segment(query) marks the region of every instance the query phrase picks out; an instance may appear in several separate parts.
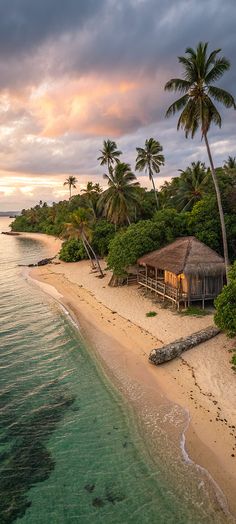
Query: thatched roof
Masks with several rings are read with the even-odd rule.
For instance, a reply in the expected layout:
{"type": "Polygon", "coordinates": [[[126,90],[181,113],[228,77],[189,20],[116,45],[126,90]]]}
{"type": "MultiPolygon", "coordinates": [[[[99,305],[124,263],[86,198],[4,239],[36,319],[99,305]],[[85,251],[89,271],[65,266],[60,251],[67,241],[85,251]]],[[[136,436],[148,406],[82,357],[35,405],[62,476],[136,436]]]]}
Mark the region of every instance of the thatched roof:
{"type": "Polygon", "coordinates": [[[175,241],[167,246],[143,256],[139,258],[138,263],[142,265],[169,271],[177,275],[183,273],[186,275],[217,275],[225,273],[224,259],[203,243],[192,236],[179,238],[175,241]]]}

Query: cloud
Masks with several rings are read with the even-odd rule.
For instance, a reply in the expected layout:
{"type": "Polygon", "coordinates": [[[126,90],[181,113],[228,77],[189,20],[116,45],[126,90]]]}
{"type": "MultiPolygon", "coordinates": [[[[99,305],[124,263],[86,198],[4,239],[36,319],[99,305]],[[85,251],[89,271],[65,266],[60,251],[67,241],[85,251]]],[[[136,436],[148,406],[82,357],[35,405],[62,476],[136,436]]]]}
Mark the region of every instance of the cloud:
{"type": "MultiPolygon", "coordinates": [[[[165,111],[173,97],[163,91],[166,80],[180,73],[177,56],[184,53],[186,46],[195,46],[200,40],[209,41],[210,49],[222,47],[224,53],[232,62],[231,70],[222,78],[220,85],[234,94],[236,85],[235,28],[236,5],[234,0],[168,0],[164,2],[160,0],[79,0],[42,0],[36,3],[31,0],[3,0],[0,4],[0,112],[1,126],[0,171],[7,174],[12,181],[8,186],[14,188],[15,174],[31,177],[32,182],[27,185],[29,192],[16,185],[17,197],[16,203],[38,198],[39,186],[34,186],[33,180],[41,179],[40,190],[50,199],[48,180],[52,183],[55,198],[62,196],[61,189],[56,192],[54,185],[59,178],[71,173],[79,176],[83,180],[102,175],[103,170],[96,161],[103,138],[115,138],[124,152],[123,158],[134,166],[137,145],[142,145],[147,137],[154,136],[162,143],[167,165],[162,169],[161,176],[171,177],[191,161],[199,159],[207,162],[206,152],[199,135],[194,141],[186,140],[182,132],[176,133],[176,119],[165,120],[165,111]]],[[[212,128],[210,139],[216,163],[220,163],[230,154],[234,155],[235,115],[233,111],[223,111],[222,131],[212,128]]]]}

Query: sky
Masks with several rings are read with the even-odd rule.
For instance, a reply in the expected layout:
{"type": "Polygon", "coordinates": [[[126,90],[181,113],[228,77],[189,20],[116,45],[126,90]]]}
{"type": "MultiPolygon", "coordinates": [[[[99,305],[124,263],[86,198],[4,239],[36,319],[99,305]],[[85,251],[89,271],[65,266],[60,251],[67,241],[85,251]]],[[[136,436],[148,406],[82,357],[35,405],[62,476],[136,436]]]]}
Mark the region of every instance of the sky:
{"type": "MultiPolygon", "coordinates": [[[[165,165],[157,179],[157,187],[166,179],[178,175],[178,169],[184,169],[194,160],[208,161],[200,135],[187,140],[182,131],[176,131],[176,118],[165,119],[165,111],[177,95],[163,91],[166,81],[182,74],[177,57],[184,54],[186,47],[196,47],[199,41],[209,42],[209,50],[220,48],[231,63],[231,68],[217,84],[236,96],[236,4],[235,0],[13,0],[0,0],[0,211],[26,209],[41,200],[51,203],[68,197],[68,190],[62,184],[70,174],[78,178],[77,193],[84,187],[88,181],[99,182],[104,186],[103,169],[97,160],[104,139],[114,139],[123,153],[122,160],[128,162],[134,170],[137,146],[143,147],[146,138],[155,137],[162,145],[165,158],[165,165]]],[[[229,155],[236,156],[235,137],[235,111],[222,109],[222,129],[212,128],[209,137],[216,165],[221,165],[229,155]]],[[[150,187],[148,176],[144,173],[137,178],[144,187],[150,187]]]]}

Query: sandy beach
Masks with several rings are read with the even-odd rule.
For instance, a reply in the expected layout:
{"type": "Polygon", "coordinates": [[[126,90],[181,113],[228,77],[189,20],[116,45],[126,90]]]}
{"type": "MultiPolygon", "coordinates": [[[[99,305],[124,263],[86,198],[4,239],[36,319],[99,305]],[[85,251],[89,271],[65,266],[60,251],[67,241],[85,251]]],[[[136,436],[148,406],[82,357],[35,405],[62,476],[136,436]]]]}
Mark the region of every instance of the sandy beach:
{"type": "MultiPolygon", "coordinates": [[[[236,514],[235,490],[236,486],[236,410],[235,391],[236,377],[230,365],[230,351],[236,342],[226,338],[223,334],[183,354],[181,358],[158,367],[153,366],[147,361],[150,350],[211,325],[213,321],[212,315],[201,317],[185,317],[170,309],[165,309],[144,294],[136,285],[127,287],[113,288],[107,287],[112,273],[106,270],[105,279],[99,279],[96,273],[92,273],[88,261],[84,261],[77,263],[51,265],[32,269],[29,276],[39,281],[45,290],[51,294],[65,306],[79,322],[82,333],[96,350],[106,367],[123,390],[128,386],[131,392],[135,384],[151,403],[157,403],[160,395],[181,406],[189,413],[190,422],[185,434],[185,448],[189,456],[194,462],[207,469],[226,496],[231,513],[236,514]],[[156,311],[157,315],[151,318],[145,317],[149,310],[156,311]]],[[[55,254],[60,245],[60,240],[44,235],[27,235],[47,243],[51,256],[55,254]]]]}

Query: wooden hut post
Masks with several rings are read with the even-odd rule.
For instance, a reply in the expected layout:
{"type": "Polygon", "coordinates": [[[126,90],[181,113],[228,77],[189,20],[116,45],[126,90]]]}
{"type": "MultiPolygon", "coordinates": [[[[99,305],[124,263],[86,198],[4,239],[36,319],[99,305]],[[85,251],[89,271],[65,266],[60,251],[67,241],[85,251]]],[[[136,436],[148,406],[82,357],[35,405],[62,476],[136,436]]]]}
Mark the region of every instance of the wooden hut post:
{"type": "Polygon", "coordinates": [[[157,268],[155,268],[155,288],[157,291],[157,268]]]}
{"type": "Polygon", "coordinates": [[[205,277],[204,275],[203,282],[203,289],[202,304],[202,308],[204,311],[205,304],[205,300],[206,284],[205,277]]]}
{"type": "Polygon", "coordinates": [[[190,289],[191,291],[191,277],[187,279],[188,283],[188,307],[190,306],[190,302],[191,294],[190,289]]]}
{"type": "Polygon", "coordinates": [[[147,286],[147,266],[146,264],[145,269],[146,283],[147,286]]]}

